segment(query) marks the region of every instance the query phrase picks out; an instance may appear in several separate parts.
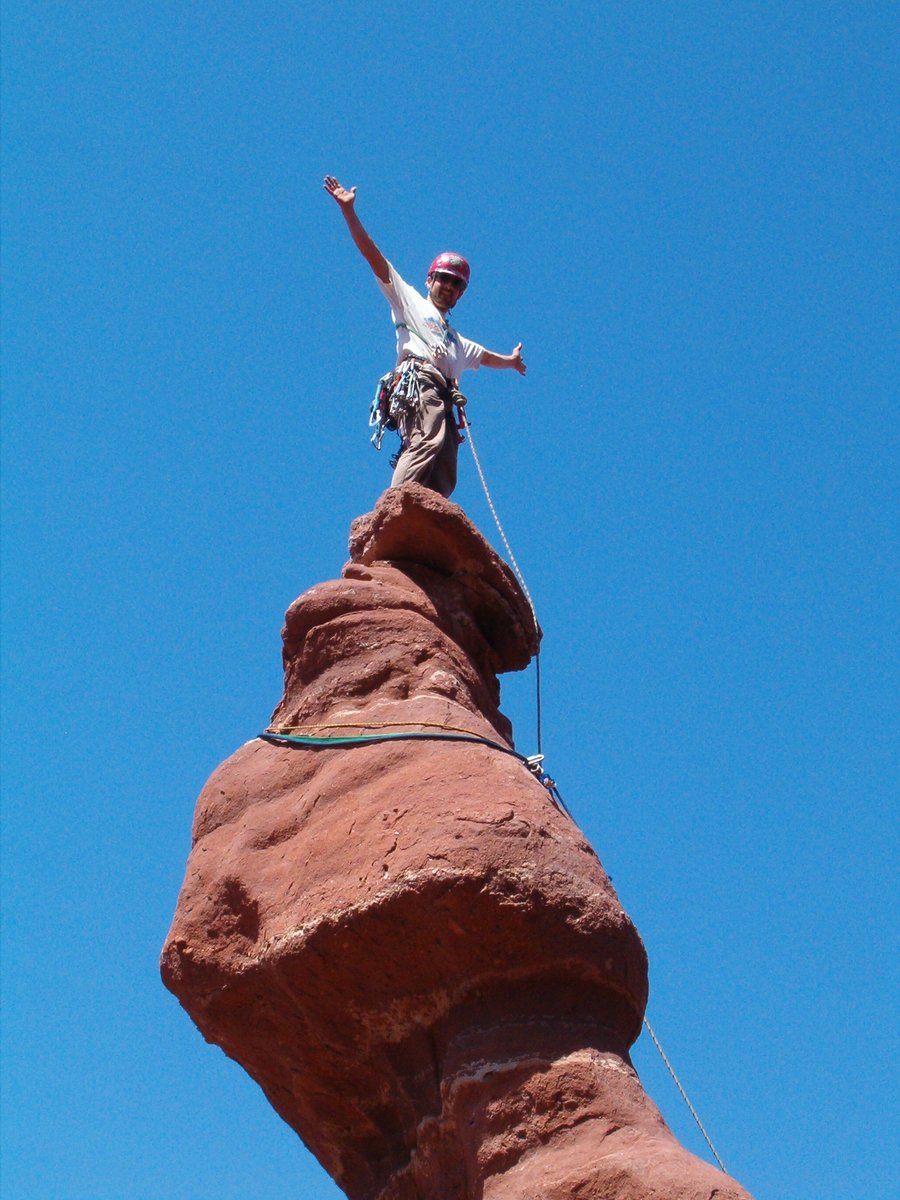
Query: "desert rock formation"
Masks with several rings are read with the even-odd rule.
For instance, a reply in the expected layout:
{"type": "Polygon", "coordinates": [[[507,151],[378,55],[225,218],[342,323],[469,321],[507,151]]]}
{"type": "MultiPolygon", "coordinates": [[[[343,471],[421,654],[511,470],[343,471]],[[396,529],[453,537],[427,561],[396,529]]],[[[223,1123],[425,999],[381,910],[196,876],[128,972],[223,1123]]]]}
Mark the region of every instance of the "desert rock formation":
{"type": "Polygon", "coordinates": [[[186,876],[162,959],[162,976],[206,1037],[243,1065],[351,1200],[749,1200],[743,1188],[681,1148],[642,1089],[627,1054],[640,1029],[647,993],[646,953],[593,849],[520,760],[495,747],[511,744],[511,729],[499,709],[498,673],[525,668],[538,645],[532,614],[511,573],[455,504],[413,483],[385,493],[373,513],[353,523],[350,560],[339,580],[314,586],[290,607],[284,631],[285,690],[271,727],[293,735],[327,738],[462,730],[484,741],[398,740],[297,747],[252,739],[217,769],[198,799],[186,876]]]}

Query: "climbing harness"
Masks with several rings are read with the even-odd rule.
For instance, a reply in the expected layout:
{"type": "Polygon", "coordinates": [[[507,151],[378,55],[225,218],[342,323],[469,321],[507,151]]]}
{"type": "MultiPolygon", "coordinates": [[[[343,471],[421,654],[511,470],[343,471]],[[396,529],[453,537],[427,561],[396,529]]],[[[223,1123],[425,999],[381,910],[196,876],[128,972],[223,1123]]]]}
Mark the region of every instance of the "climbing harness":
{"type": "MultiPolygon", "coordinates": [[[[400,432],[403,418],[407,412],[415,410],[421,402],[421,387],[417,368],[426,361],[416,356],[407,356],[397,367],[379,379],[370,408],[369,425],[373,430],[370,440],[377,451],[381,449],[385,431],[400,432]]],[[[464,425],[463,410],[467,399],[459,390],[455,380],[446,381],[446,390],[451,404],[456,406],[456,427],[458,444],[465,440],[462,432],[464,425]]],[[[401,433],[401,446],[391,458],[390,465],[395,468],[404,447],[401,433]]]]}

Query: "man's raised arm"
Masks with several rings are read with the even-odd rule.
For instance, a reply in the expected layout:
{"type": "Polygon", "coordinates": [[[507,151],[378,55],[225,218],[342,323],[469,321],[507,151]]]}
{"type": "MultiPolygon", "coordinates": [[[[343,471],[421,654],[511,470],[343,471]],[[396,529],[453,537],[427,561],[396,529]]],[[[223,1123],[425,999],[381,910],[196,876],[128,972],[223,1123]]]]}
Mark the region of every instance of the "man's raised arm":
{"type": "Polygon", "coordinates": [[[334,176],[325,176],[324,187],[335,200],[339,206],[354,242],[378,279],[384,283],[389,283],[390,271],[388,263],[363,226],[355,212],[355,201],[357,188],[345,189],[334,176]]]}

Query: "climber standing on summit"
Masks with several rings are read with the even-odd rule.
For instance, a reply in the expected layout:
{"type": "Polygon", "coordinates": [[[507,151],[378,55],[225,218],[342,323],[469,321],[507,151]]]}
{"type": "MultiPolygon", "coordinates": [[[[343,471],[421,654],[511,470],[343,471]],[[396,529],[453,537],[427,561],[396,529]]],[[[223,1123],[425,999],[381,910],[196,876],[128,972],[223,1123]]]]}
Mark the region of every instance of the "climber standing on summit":
{"type": "Polygon", "coordinates": [[[347,190],[333,176],[325,176],[324,186],[339,206],[354,242],[371,268],[391,307],[397,338],[397,379],[401,370],[414,373],[416,401],[403,409],[399,419],[402,449],[391,482],[391,487],[414,480],[449,498],[456,483],[458,441],[453,412],[453,401],[459,402],[458,381],[462,371],[485,366],[500,369],[511,368],[525,376],[526,370],[520,342],[509,355],[497,354],[461,336],[449,323],[448,315],[469,285],[470,265],[459,255],[448,251],[435,257],[428,271],[424,296],[402,279],[374,243],[355,212],[356,187],[347,190]]]}

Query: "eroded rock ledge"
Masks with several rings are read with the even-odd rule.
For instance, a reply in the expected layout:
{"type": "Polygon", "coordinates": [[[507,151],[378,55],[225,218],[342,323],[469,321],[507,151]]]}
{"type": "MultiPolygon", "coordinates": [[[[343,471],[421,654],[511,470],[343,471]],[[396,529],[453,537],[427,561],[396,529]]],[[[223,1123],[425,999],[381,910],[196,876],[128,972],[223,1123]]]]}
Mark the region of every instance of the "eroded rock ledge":
{"type": "MultiPolygon", "coordinates": [[[[520,762],[483,744],[405,740],[323,748],[289,748],[254,739],[217,768],[198,800],[186,877],[162,958],[162,976],[208,1039],[242,1064],[351,1200],[504,1200],[621,1197],[695,1200],[747,1198],[737,1184],[680,1148],[640,1086],[627,1054],[640,1029],[647,991],[646,955],[593,849],[520,762]]],[[[313,587],[289,608],[283,633],[285,688],[272,727],[319,736],[459,729],[511,745],[511,729],[499,709],[498,672],[524,668],[538,645],[532,614],[511,573],[456,505],[412,483],[385,493],[373,513],[354,522],[343,578],[313,587]]]]}

